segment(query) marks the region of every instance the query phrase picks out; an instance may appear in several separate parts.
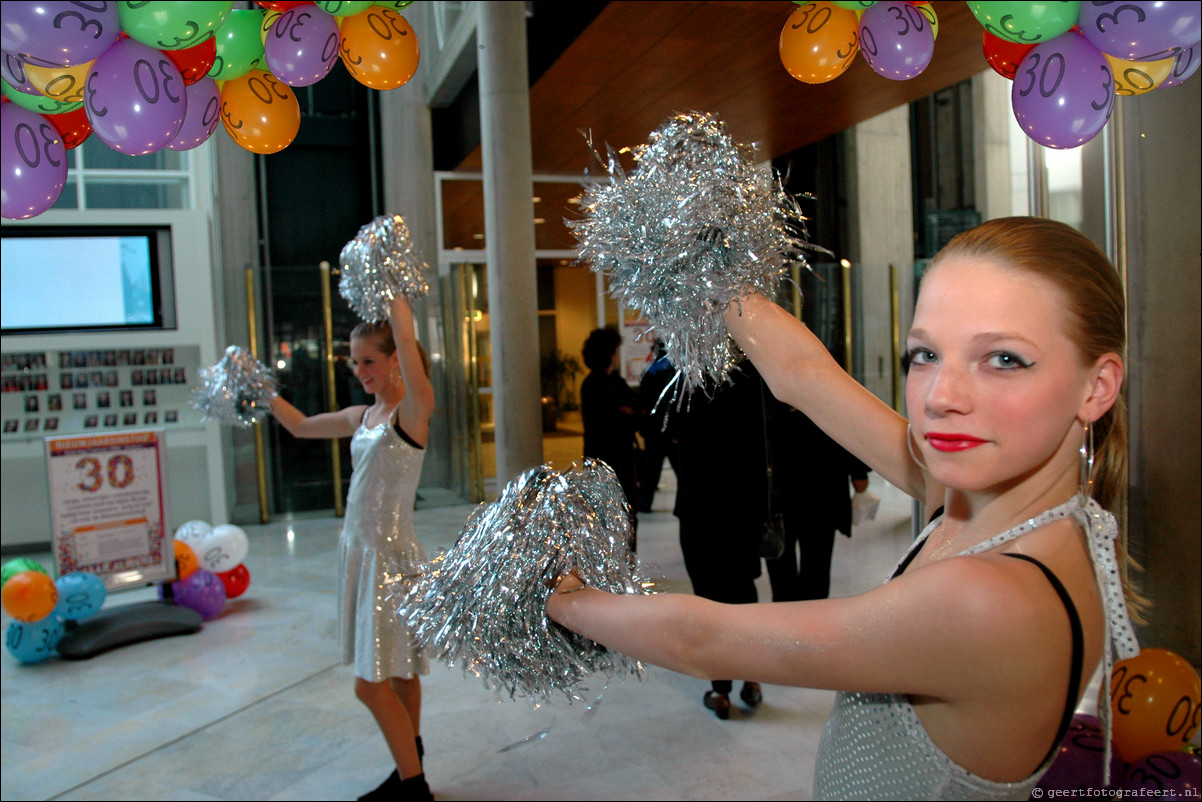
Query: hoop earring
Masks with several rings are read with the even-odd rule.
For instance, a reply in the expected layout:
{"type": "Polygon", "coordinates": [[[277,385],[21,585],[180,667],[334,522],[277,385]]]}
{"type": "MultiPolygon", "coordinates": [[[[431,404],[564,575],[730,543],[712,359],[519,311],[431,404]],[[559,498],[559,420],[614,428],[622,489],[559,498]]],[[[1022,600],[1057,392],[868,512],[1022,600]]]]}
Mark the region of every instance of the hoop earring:
{"type": "Polygon", "coordinates": [[[928,470],[927,466],[918,453],[914,444],[912,433],[911,425],[908,421],[906,433],[906,443],[909,454],[914,463],[923,470],[928,470]]]}
{"type": "Polygon", "coordinates": [[[1079,450],[1080,462],[1079,491],[1083,497],[1088,498],[1092,497],[1095,456],[1092,421],[1087,421],[1082,428],[1082,444],[1079,450]]]}

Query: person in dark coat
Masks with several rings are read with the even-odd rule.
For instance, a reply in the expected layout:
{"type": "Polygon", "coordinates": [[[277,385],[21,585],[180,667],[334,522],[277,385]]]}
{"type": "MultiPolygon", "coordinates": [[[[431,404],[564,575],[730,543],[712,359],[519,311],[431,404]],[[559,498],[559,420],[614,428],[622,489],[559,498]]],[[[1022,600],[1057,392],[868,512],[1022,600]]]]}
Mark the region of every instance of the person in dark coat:
{"type": "Polygon", "coordinates": [[[638,492],[636,462],[636,433],[640,424],[639,404],[635,392],[620,375],[620,355],[621,335],[613,328],[599,328],[590,333],[582,349],[583,359],[590,372],[582,382],[580,389],[583,435],[583,456],[602,460],[613,469],[622,487],[629,507],[632,531],[631,550],[635,549],[637,541],[637,514],[638,492]]]}
{"type": "Polygon", "coordinates": [[[665,456],[675,471],[677,466],[674,445],[665,430],[665,421],[670,409],[674,404],[674,390],[664,391],[676,375],[676,369],[667,359],[663,341],[656,339],[652,352],[653,360],[647,367],[640,378],[638,396],[643,415],[640,432],[643,439],[642,458],[638,469],[639,503],[638,508],[640,512],[651,512],[665,456]]]}
{"type": "Polygon", "coordinates": [[[766,561],[774,602],[828,598],[829,594],[831,563],[836,530],[850,537],[852,514],[849,480],[856,492],[863,492],[868,486],[867,467],[835,442],[802,413],[767,395],[767,426],[773,469],[773,511],[784,516],[785,550],[780,558],[766,561]]]}
{"type": "MultiPolygon", "coordinates": [[[[699,391],[684,400],[679,410],[674,403],[668,411],[668,432],[677,449],[677,490],[674,514],[679,518],[679,535],[685,566],[696,596],[727,603],[757,603],[755,580],[761,573],[759,545],[766,519],[768,502],[763,426],[762,378],[748,360],[732,373],[733,383],[720,386],[711,398],[699,391]]],[[[704,704],[722,720],[730,717],[732,680],[712,680],[712,689],[704,694],[704,704]]],[[[763,698],[758,682],[744,682],[740,695],[744,702],[754,708],[763,698]]]]}

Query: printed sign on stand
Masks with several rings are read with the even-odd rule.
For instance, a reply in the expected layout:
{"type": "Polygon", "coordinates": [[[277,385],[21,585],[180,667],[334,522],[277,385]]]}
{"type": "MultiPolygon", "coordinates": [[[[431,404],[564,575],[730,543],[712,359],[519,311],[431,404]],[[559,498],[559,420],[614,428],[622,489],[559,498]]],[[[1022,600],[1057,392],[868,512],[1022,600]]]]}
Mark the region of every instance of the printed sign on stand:
{"type": "Polygon", "coordinates": [[[109,590],[173,579],[175,575],[174,555],[167,526],[165,443],[162,429],[85,436],[45,437],[55,564],[58,576],[77,571],[86,571],[100,575],[109,590]]]}

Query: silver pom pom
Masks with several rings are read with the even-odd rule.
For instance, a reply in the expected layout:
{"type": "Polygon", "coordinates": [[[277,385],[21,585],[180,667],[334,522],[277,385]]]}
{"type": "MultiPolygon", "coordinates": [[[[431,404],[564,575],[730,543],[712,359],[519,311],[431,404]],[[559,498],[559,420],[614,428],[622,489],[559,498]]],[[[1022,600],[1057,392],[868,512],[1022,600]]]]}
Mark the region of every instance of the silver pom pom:
{"type": "Polygon", "coordinates": [[[549,621],[544,608],[556,580],[574,569],[588,586],[623,594],[650,593],[652,585],[635,554],[629,551],[630,524],[624,494],[612,470],[602,462],[589,459],[561,474],[547,465],[529,470],[508,484],[496,502],[476,508],[452,548],[430,561],[404,601],[407,623],[432,658],[474,673],[497,692],[526,696],[537,703],[559,691],[570,700],[582,699],[580,683],[593,673],[643,676],[643,665],[549,621]]]}
{"type": "Polygon", "coordinates": [[[219,364],[198,370],[198,385],[192,389],[193,405],[204,414],[205,419],[212,418],[223,424],[249,427],[269,413],[273,401],[278,396],[277,383],[271,371],[238,346],[229,346],[219,364]]]}
{"type": "Polygon", "coordinates": [[[407,226],[399,215],[387,215],[376,218],[362,227],[354,239],[347,243],[340,254],[341,272],[339,292],[358,316],[369,322],[384,322],[388,320],[390,303],[396,297],[403,295],[413,299],[423,297],[430,289],[424,277],[427,266],[413,248],[407,226]]]}
{"type": "Polygon", "coordinates": [[[741,356],[721,317],[726,308],[755,291],[773,299],[792,262],[808,266],[802,250],[814,247],[805,242],[804,218],[769,166],[756,164],[753,147],[733,141],[722,122],[708,113],[688,112],[670,118],[651,134],[649,143],[632,149],[637,165],[627,176],[612,149],[605,165],[610,179],[586,189],[581,204],[582,220],[564,220],[580,242],[579,262],[608,275],[610,291],[644,313],[651,325],[650,331],[665,342],[668,359],[679,371],[681,392],[723,383],[741,356]]]}

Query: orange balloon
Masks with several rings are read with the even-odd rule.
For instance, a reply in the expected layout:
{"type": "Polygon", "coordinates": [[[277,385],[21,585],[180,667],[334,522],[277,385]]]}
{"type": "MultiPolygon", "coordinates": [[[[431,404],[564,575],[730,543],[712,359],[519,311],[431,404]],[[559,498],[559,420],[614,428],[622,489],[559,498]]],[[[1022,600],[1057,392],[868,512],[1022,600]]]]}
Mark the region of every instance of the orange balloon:
{"type": "Polygon", "coordinates": [[[789,74],[802,82],[814,84],[825,83],[844,73],[858,53],[858,19],[855,12],[827,2],[809,2],[796,9],[785,24],[780,36],[779,49],[782,63],[789,74]]]}
{"type": "Polygon", "coordinates": [[[183,541],[177,539],[173,540],[174,554],[178,570],[177,582],[185,579],[198,569],[199,565],[198,560],[194,551],[189,544],[183,541]]]}
{"type": "Polygon", "coordinates": [[[295,139],[300,127],[300,107],[292,88],[284,84],[268,71],[252,70],[246,75],[227,81],[221,89],[221,118],[226,130],[238,145],[252,153],[269,154],[281,151],[295,139]]]}
{"type": "Polygon", "coordinates": [[[58,101],[71,103],[83,101],[84,86],[93,62],[88,62],[80,65],[68,67],[44,67],[31,64],[25,64],[25,73],[29,83],[45,96],[58,101]]]}
{"type": "Polygon", "coordinates": [[[420,57],[420,50],[416,34],[405,17],[386,7],[372,6],[369,10],[343,19],[340,29],[340,57],[345,67],[355,80],[373,89],[382,90],[394,89],[408,82],[416,72],[420,57]]]}
{"type": "Polygon", "coordinates": [[[1121,96],[1131,96],[1144,94],[1160,86],[1171,74],[1175,61],[1174,57],[1158,61],[1144,62],[1126,60],[1103,54],[1112,69],[1114,80],[1115,94],[1121,96]]]}
{"type": "Polygon", "coordinates": [[[4,583],[0,596],[4,611],[18,621],[28,623],[38,621],[45,618],[54,611],[58,598],[57,588],[53,579],[45,573],[37,571],[24,571],[14,575],[4,583]]]}
{"type": "Polygon", "coordinates": [[[1154,753],[1183,750],[1199,728],[1202,703],[1202,682],[1199,675],[1185,659],[1170,651],[1158,648],[1147,648],[1135,657],[1119,661],[1114,666],[1110,686],[1110,700],[1113,722],[1113,741],[1123,760],[1130,764],[1154,753]]]}

